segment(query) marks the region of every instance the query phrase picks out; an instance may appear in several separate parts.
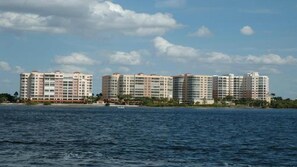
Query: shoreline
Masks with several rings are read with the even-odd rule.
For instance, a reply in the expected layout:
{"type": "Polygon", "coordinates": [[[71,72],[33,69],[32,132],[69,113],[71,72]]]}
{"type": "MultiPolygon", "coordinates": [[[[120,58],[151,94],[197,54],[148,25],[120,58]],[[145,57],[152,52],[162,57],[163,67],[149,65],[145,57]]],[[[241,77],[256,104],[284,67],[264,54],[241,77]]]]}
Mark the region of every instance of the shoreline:
{"type": "Polygon", "coordinates": [[[130,108],[135,107],[142,107],[144,106],[134,105],[120,105],[112,104],[109,106],[104,105],[106,104],[99,104],[95,103],[89,104],[84,104],[78,103],[80,104],[72,103],[53,103],[49,105],[45,105],[42,103],[41,103],[30,105],[23,103],[0,103],[0,106],[47,106],[51,107],[49,106],[60,107],[132,107],[130,108]]]}
{"type": "Polygon", "coordinates": [[[112,107],[123,108],[135,108],[139,107],[148,108],[192,108],[205,109],[218,108],[222,108],[227,109],[225,108],[236,109],[295,109],[293,108],[264,108],[258,107],[240,106],[154,106],[136,105],[124,105],[110,104],[110,106],[106,106],[105,104],[92,103],[94,104],[84,104],[66,103],[53,103],[49,105],[45,105],[42,103],[31,105],[30,105],[23,103],[0,103],[0,106],[34,106],[38,107],[42,106],[47,107],[45,106],[52,107],[50,106],[55,107],[109,107],[114,108],[112,107]]]}

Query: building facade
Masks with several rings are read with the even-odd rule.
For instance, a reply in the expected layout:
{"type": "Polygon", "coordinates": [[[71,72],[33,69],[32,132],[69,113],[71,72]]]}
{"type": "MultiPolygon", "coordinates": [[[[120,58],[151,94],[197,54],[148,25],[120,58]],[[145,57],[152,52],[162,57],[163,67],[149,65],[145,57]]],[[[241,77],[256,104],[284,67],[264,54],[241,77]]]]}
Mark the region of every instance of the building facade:
{"type": "Polygon", "coordinates": [[[85,74],[77,72],[73,73],[64,73],[57,71],[58,72],[48,73],[33,72],[29,73],[20,73],[20,100],[28,100],[40,102],[47,102],[45,101],[62,103],[65,102],[83,102],[87,97],[92,96],[92,91],[93,79],[92,75],[85,74]]]}
{"type": "Polygon", "coordinates": [[[260,76],[258,72],[251,72],[253,73],[248,73],[244,75],[243,80],[243,98],[254,99],[258,100],[262,100],[270,102],[271,100],[269,92],[269,77],[267,76],[260,76]]]}
{"type": "Polygon", "coordinates": [[[116,100],[118,99],[119,91],[119,79],[121,75],[122,74],[115,73],[111,75],[102,76],[102,94],[104,99],[116,100]]]}
{"type": "Polygon", "coordinates": [[[211,104],[214,103],[213,97],[212,82],[212,76],[202,75],[195,75],[185,74],[183,75],[173,76],[173,97],[174,99],[180,101],[178,102],[191,103],[207,104],[211,104]]]}
{"type": "Polygon", "coordinates": [[[268,76],[260,76],[258,72],[251,72],[253,73],[248,73],[243,76],[235,76],[232,74],[225,75],[221,76],[213,76],[213,97],[216,99],[222,99],[228,96],[232,96],[235,99],[245,99],[264,100],[268,102],[270,102],[269,88],[269,80],[268,76]]]}
{"type": "Polygon", "coordinates": [[[242,89],[243,77],[241,76],[234,76],[234,74],[227,74],[229,75],[216,76],[218,75],[213,76],[213,98],[216,99],[222,99],[228,96],[232,96],[234,99],[238,99],[242,98],[242,94],[243,88],[242,89]]]}
{"type": "Polygon", "coordinates": [[[106,99],[117,100],[119,95],[130,95],[134,98],[148,97],[163,98],[172,98],[172,77],[168,76],[153,75],[146,75],[141,73],[133,75],[124,75],[116,73],[115,73],[111,75],[102,76],[102,90],[103,98],[106,99]]]}

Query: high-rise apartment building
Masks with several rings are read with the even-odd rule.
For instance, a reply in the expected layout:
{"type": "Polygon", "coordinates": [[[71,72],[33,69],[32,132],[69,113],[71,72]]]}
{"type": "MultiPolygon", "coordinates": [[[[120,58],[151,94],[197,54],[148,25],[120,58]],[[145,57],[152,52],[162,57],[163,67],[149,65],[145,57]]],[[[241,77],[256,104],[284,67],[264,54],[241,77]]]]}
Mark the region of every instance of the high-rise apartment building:
{"type": "Polygon", "coordinates": [[[253,72],[251,73],[246,74],[243,76],[235,76],[232,74],[225,75],[221,76],[213,76],[213,97],[216,99],[222,99],[226,97],[227,96],[231,96],[235,99],[242,99],[240,98],[251,99],[264,100],[270,102],[269,89],[269,78],[266,76],[260,76],[258,72],[253,72]]]}
{"type": "Polygon", "coordinates": [[[258,72],[251,72],[253,73],[248,73],[244,75],[243,80],[243,98],[247,98],[260,100],[264,100],[269,102],[271,101],[269,91],[269,80],[268,76],[260,76],[258,72]]]}
{"type": "Polygon", "coordinates": [[[234,76],[234,74],[227,74],[229,75],[216,76],[218,75],[213,76],[213,98],[216,99],[222,99],[226,97],[227,96],[231,96],[235,99],[240,99],[242,96],[242,85],[243,77],[241,76],[234,76]]]}
{"type": "Polygon", "coordinates": [[[122,74],[115,73],[111,75],[102,76],[102,94],[104,99],[109,99],[114,100],[118,99],[119,91],[119,79],[121,75],[122,74]]]}
{"type": "Polygon", "coordinates": [[[141,74],[131,75],[123,75],[116,73],[102,77],[102,91],[104,99],[110,99],[117,100],[119,95],[130,95],[133,97],[144,97],[173,98],[181,102],[190,103],[211,104],[215,101],[212,99],[222,99],[230,95],[234,99],[239,99],[243,98],[248,99],[253,99],[264,100],[270,102],[269,89],[269,78],[266,76],[261,76],[256,72],[250,73],[243,76],[235,76],[234,74],[230,74],[219,76],[197,75],[186,74],[170,77],[171,76],[148,75],[141,74]]]}
{"type": "Polygon", "coordinates": [[[66,73],[58,72],[48,73],[33,72],[29,73],[20,73],[20,96],[21,100],[29,100],[43,102],[43,101],[58,102],[83,102],[86,97],[92,96],[92,75],[84,74],[78,72],[72,73],[66,73]]]}
{"type": "Polygon", "coordinates": [[[111,75],[102,76],[102,90],[103,98],[106,99],[111,99],[115,100],[117,99],[119,95],[130,95],[135,98],[140,97],[145,97],[168,98],[172,98],[172,77],[168,76],[153,75],[147,75],[140,73],[141,74],[131,75],[124,75],[116,73],[115,73],[111,75]]]}
{"type": "Polygon", "coordinates": [[[176,76],[173,76],[173,99],[178,100],[176,101],[183,102],[185,99],[186,91],[184,90],[187,90],[185,82],[185,75],[180,75],[176,76]]]}
{"type": "Polygon", "coordinates": [[[212,76],[202,75],[195,75],[185,74],[183,75],[173,76],[173,98],[181,102],[191,103],[195,103],[199,102],[201,104],[211,104],[215,101],[213,101],[213,96],[212,91],[213,93],[212,86],[212,76]]]}
{"type": "Polygon", "coordinates": [[[234,99],[238,99],[242,98],[243,94],[243,76],[234,76],[233,81],[233,85],[234,83],[233,88],[233,95],[232,95],[234,99]]]}

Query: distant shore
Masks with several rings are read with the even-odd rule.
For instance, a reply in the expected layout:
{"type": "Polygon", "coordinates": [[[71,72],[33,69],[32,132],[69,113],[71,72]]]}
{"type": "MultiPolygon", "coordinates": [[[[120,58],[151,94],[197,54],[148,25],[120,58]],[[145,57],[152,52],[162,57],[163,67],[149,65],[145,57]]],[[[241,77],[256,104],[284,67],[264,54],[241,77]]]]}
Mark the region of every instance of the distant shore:
{"type": "Polygon", "coordinates": [[[152,105],[153,106],[147,105],[120,105],[111,103],[108,105],[101,103],[84,104],[82,103],[52,103],[48,104],[38,103],[34,104],[18,103],[0,103],[0,106],[46,106],[51,107],[49,106],[56,107],[108,107],[127,108],[144,107],[148,107],[167,108],[228,108],[237,109],[235,108],[242,109],[296,109],[294,108],[290,108],[286,107],[280,108],[276,108],[265,106],[267,107],[260,107],[241,105],[224,105],[226,106],[220,105],[175,105],[177,106],[171,105],[156,106],[152,105]]]}
{"type": "MultiPolygon", "coordinates": [[[[4,106],[55,106],[59,107],[57,106],[65,107],[63,106],[76,107],[106,107],[106,105],[105,104],[101,104],[95,103],[90,104],[74,103],[52,103],[49,105],[45,105],[42,103],[35,104],[33,105],[29,105],[25,103],[0,103],[0,107],[1,105],[4,106]]],[[[135,105],[121,105],[111,104],[107,107],[141,107],[143,106],[135,105]]]]}

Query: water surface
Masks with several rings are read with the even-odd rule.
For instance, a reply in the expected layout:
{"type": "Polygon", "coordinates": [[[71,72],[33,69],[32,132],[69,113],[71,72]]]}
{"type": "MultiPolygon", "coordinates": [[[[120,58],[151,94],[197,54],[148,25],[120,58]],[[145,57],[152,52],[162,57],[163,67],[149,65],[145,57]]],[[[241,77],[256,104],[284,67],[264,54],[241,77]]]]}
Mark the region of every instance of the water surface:
{"type": "Polygon", "coordinates": [[[190,108],[128,108],[122,109],[110,107],[73,107],[39,106],[0,106],[0,166],[123,166],[177,166],[297,166],[297,110],[253,109],[212,109],[190,108]]]}

